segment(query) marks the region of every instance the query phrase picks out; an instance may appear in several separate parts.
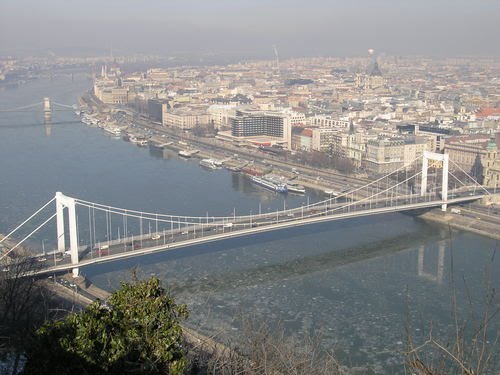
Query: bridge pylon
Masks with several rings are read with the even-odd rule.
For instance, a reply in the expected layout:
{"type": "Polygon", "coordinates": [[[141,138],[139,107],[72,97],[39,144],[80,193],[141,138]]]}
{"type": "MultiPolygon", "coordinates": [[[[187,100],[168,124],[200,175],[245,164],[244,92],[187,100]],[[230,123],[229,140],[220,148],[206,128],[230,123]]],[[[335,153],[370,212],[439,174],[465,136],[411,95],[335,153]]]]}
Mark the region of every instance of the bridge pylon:
{"type": "Polygon", "coordinates": [[[441,206],[442,211],[447,211],[448,185],[449,156],[448,154],[441,154],[428,151],[424,151],[423,156],[422,170],[421,191],[421,196],[425,195],[427,191],[427,185],[428,165],[429,160],[438,161],[442,162],[442,167],[443,171],[442,176],[442,183],[441,198],[444,203],[441,206]]]}
{"type": "Polygon", "coordinates": [[[76,216],[76,210],[75,199],[64,195],[60,192],[56,192],[55,198],[56,204],[57,239],[58,245],[58,251],[62,252],[66,252],[65,218],[65,207],[68,211],[69,233],[70,247],[71,263],[76,266],[72,269],[73,277],[78,277],[79,273],[78,263],[79,265],[78,246],[78,234],[76,216]]]}
{"type": "Polygon", "coordinates": [[[43,102],[43,110],[46,115],[49,114],[50,116],[51,112],[51,101],[49,97],[44,97],[43,102]]]}

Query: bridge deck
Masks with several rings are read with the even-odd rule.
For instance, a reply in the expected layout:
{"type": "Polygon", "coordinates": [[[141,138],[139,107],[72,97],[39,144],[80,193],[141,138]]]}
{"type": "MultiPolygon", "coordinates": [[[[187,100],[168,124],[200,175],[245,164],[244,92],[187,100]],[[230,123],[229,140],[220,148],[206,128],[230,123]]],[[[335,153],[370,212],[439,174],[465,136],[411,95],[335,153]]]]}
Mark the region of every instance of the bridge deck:
{"type": "MultiPolygon", "coordinates": [[[[345,212],[330,214],[324,214],[327,212],[318,212],[309,217],[277,217],[277,221],[268,221],[264,223],[254,222],[238,223],[222,232],[213,229],[204,231],[202,236],[200,230],[186,233],[177,231],[173,238],[175,242],[162,243],[150,246],[138,249],[127,249],[125,238],[106,249],[111,254],[94,257],[88,259],[82,258],[77,265],[70,263],[68,258],[55,266],[49,266],[34,273],[38,275],[49,274],[71,270],[76,267],[81,267],[159,252],[168,251],[190,246],[260,233],[310,224],[367,216],[436,207],[446,204],[450,205],[472,201],[483,198],[482,195],[469,195],[450,199],[446,202],[441,200],[411,203],[402,205],[383,207],[368,207],[345,212]],[[186,234],[186,239],[180,238],[186,234]],[[193,238],[188,238],[190,234],[193,238]]],[[[144,243],[150,243],[155,242],[150,238],[144,243]]],[[[173,233],[168,233],[167,237],[171,237],[173,233]]]]}

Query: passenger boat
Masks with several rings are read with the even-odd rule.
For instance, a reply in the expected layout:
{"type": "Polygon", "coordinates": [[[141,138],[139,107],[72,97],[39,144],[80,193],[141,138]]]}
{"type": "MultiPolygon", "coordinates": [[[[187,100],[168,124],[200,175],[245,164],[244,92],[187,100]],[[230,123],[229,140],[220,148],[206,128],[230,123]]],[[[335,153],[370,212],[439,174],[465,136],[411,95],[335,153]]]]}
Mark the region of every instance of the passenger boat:
{"type": "Polygon", "coordinates": [[[205,167],[211,169],[215,169],[213,170],[220,168],[219,166],[216,162],[216,160],[212,159],[208,158],[210,159],[202,159],[199,163],[200,166],[205,167]]]}
{"type": "Polygon", "coordinates": [[[104,127],[104,131],[110,134],[118,137],[122,135],[121,134],[122,130],[120,128],[116,127],[104,127]]]}
{"type": "Polygon", "coordinates": [[[288,190],[286,184],[282,183],[277,183],[268,179],[264,177],[252,176],[251,181],[258,185],[279,193],[287,193],[288,190]]]}
{"type": "Polygon", "coordinates": [[[304,186],[297,183],[288,181],[286,185],[289,192],[303,194],[305,193],[305,188],[304,186]]]}
{"type": "Polygon", "coordinates": [[[241,170],[242,169],[238,167],[226,166],[226,169],[233,172],[240,172],[241,170]]]}
{"type": "Polygon", "coordinates": [[[339,193],[332,190],[324,190],[324,193],[329,196],[331,197],[335,197],[339,195],[339,193]]]}
{"type": "Polygon", "coordinates": [[[189,150],[180,150],[178,153],[179,156],[186,158],[191,158],[191,157],[199,152],[199,150],[193,149],[189,150]]]}

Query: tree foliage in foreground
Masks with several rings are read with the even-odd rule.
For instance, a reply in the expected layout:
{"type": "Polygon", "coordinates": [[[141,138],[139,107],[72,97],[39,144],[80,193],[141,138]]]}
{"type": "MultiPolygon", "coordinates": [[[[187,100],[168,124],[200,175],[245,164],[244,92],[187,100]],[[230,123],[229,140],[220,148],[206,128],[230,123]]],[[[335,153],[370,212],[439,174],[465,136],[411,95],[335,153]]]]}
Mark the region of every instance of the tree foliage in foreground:
{"type": "Polygon", "coordinates": [[[93,303],[83,312],[69,315],[63,320],[44,324],[37,332],[34,343],[27,351],[27,362],[23,374],[122,374],[126,373],[145,374],[183,374],[186,367],[185,353],[182,344],[182,329],[179,321],[188,317],[186,305],[178,305],[165,289],[161,287],[160,282],[156,277],[145,281],[135,280],[131,283],[122,283],[120,289],[112,294],[106,306],[99,301],[93,303]]]}

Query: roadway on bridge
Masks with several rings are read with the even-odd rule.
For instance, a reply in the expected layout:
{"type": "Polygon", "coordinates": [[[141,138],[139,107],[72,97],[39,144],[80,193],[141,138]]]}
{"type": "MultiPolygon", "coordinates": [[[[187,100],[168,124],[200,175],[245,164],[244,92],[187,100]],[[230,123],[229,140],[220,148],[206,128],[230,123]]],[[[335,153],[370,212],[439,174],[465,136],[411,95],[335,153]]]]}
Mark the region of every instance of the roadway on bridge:
{"type": "MultiPolygon", "coordinates": [[[[93,248],[89,246],[80,251],[78,267],[163,251],[241,236],[316,223],[372,215],[413,210],[439,206],[444,203],[433,194],[421,197],[416,195],[395,198],[387,197],[372,201],[334,203],[308,208],[301,207],[274,213],[236,218],[236,220],[204,223],[200,223],[167,231],[126,238],[108,243],[104,242],[93,248]]],[[[54,258],[46,257],[39,258],[42,269],[35,273],[39,274],[47,274],[69,270],[75,267],[71,262],[68,251],[64,254],[54,254],[54,258]]],[[[464,203],[480,199],[483,195],[471,195],[471,192],[463,192],[448,200],[448,204],[464,203]]]]}

